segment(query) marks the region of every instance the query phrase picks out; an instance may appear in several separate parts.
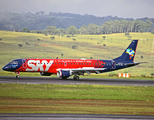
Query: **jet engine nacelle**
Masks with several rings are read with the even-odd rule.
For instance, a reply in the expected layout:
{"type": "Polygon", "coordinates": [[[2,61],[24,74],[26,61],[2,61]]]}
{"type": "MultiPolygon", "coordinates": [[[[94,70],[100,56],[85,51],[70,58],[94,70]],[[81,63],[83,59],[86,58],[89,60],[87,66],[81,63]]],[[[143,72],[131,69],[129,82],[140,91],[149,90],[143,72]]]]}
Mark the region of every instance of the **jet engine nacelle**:
{"type": "Polygon", "coordinates": [[[68,70],[61,70],[57,72],[57,76],[60,77],[64,78],[65,79],[72,75],[72,73],[68,70]]]}
{"type": "Polygon", "coordinates": [[[45,72],[40,72],[40,75],[43,76],[51,76],[51,73],[45,72]]]}

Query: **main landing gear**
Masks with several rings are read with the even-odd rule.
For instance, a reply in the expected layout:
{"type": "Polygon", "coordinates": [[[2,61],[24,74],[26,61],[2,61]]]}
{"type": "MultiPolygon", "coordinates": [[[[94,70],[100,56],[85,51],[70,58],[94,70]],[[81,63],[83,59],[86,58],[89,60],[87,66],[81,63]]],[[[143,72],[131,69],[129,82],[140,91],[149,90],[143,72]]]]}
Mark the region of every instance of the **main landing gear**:
{"type": "Polygon", "coordinates": [[[79,76],[75,75],[74,75],[73,79],[75,80],[79,80],[79,76]]]}
{"type": "Polygon", "coordinates": [[[20,72],[16,72],[17,74],[16,73],[16,78],[20,78],[19,73],[20,72]]]}
{"type": "MultiPolygon", "coordinates": [[[[75,80],[79,80],[79,76],[78,75],[74,75],[73,79],[75,80]]],[[[62,77],[63,80],[64,78],[64,80],[68,78],[69,77],[62,77]]]]}

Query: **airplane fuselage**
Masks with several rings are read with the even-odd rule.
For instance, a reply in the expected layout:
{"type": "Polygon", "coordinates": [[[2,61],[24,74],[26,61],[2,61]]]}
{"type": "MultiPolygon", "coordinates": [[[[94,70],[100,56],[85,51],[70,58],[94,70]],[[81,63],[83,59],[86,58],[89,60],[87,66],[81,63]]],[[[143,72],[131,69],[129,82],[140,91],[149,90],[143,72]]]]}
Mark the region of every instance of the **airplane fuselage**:
{"type": "MultiPolygon", "coordinates": [[[[57,71],[61,70],[74,69],[94,69],[93,71],[89,72],[90,73],[96,73],[99,71],[95,70],[97,68],[106,68],[103,70],[98,72],[100,72],[100,73],[104,72],[108,72],[114,70],[123,69],[121,68],[129,67],[123,62],[117,62],[113,60],[95,60],[87,59],[89,60],[83,59],[85,60],[81,59],[17,59],[15,60],[14,60],[10,63],[6,65],[3,69],[3,70],[7,70],[7,66],[10,66],[8,70],[8,71],[17,72],[42,72],[46,73],[57,74],[57,71]]],[[[88,74],[88,70],[86,71],[88,74]]]]}

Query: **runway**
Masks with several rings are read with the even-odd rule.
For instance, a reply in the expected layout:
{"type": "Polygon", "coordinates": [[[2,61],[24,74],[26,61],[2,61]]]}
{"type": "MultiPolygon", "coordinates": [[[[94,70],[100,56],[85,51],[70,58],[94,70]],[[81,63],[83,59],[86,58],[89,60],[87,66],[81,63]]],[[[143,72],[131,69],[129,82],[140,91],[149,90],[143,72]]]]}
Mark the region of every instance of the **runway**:
{"type": "Polygon", "coordinates": [[[0,76],[0,83],[10,83],[27,84],[86,84],[90,85],[94,84],[105,85],[117,85],[134,86],[154,86],[154,80],[143,80],[127,79],[114,79],[98,78],[80,78],[79,80],[75,80],[71,78],[65,80],[59,79],[61,78],[45,77],[21,77],[18,79],[14,77],[16,76],[0,76]]]}
{"type": "Polygon", "coordinates": [[[18,119],[23,120],[42,120],[46,119],[53,120],[103,120],[101,119],[108,120],[124,120],[128,119],[135,120],[153,120],[154,118],[154,116],[140,115],[113,115],[107,114],[109,115],[101,114],[24,114],[20,113],[22,114],[0,114],[0,119],[7,120],[14,120],[18,119]]]}

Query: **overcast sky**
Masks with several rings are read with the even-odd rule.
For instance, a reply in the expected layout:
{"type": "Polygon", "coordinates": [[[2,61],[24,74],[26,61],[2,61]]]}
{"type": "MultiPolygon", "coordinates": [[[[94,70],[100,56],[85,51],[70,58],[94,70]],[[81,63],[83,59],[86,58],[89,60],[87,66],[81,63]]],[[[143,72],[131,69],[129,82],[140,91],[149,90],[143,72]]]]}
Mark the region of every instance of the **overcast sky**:
{"type": "Polygon", "coordinates": [[[0,12],[6,12],[23,13],[32,12],[30,13],[35,13],[39,11],[43,11],[47,14],[49,14],[49,12],[56,12],[81,14],[82,15],[87,14],[101,17],[110,15],[114,17],[115,16],[125,18],[135,18],[133,19],[140,18],[148,17],[150,18],[154,18],[154,0],[0,0],[0,12]]]}

